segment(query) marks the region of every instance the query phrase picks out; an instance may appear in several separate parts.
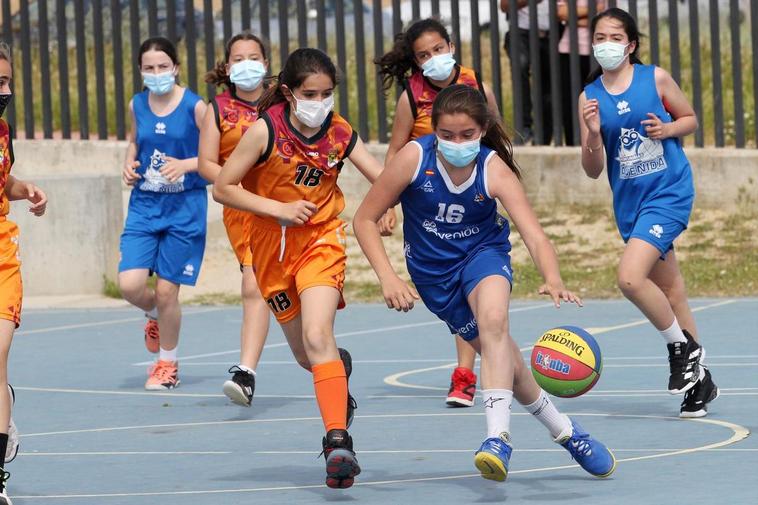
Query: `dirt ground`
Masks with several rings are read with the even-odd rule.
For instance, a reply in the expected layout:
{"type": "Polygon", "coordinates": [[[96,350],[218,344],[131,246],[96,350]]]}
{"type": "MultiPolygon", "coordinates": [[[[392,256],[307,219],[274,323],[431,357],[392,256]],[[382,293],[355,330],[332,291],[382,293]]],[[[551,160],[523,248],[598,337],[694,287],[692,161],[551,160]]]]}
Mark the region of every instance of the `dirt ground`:
{"type": "MultiPolygon", "coordinates": [[[[584,296],[619,296],[611,279],[599,279],[601,272],[611,277],[623,249],[623,244],[616,230],[610,208],[588,207],[568,207],[557,209],[537,209],[541,224],[557,249],[562,268],[583,279],[581,291],[584,296]],[[595,277],[606,285],[597,287],[590,281],[595,277]]],[[[758,280],[754,269],[755,255],[758,250],[758,222],[754,211],[695,208],[689,228],[676,243],[677,257],[683,265],[700,259],[706,269],[715,269],[714,276],[728,277],[734,273],[727,266],[733,261],[750,261],[742,274],[736,273],[737,291],[743,294],[758,292],[758,280]]],[[[241,275],[221,222],[215,222],[210,224],[205,257],[198,284],[195,288],[183,288],[182,300],[203,303],[235,303],[239,294],[241,275]]],[[[351,301],[380,301],[377,279],[364,257],[350,228],[348,228],[348,269],[346,275],[346,297],[351,301]]],[[[402,251],[402,242],[399,231],[384,241],[393,264],[407,278],[402,251]]],[[[528,253],[516,230],[512,226],[513,264],[531,266],[528,253]]],[[[690,287],[691,296],[722,294],[723,289],[730,290],[728,281],[727,286],[716,292],[690,287]]],[[[355,207],[354,203],[345,214],[351,216],[355,207]]]]}

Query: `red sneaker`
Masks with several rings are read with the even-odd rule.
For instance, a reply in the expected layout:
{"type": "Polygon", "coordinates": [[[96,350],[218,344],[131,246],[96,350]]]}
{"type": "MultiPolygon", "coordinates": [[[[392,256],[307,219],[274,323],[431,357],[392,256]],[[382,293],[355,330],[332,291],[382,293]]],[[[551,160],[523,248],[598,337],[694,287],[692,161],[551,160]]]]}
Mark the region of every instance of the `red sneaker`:
{"type": "Polygon", "coordinates": [[[160,341],[158,321],[154,319],[148,318],[144,329],[145,339],[145,344],[148,351],[152,353],[158,353],[160,349],[160,341]]]}
{"type": "Polygon", "coordinates": [[[475,399],[477,376],[470,369],[462,367],[458,367],[454,371],[451,377],[451,384],[446,401],[447,405],[455,407],[470,407],[474,405],[475,399]]]}
{"type": "Polygon", "coordinates": [[[155,391],[175,389],[180,383],[178,376],[178,362],[159,360],[147,370],[149,375],[145,385],[145,389],[155,391]]]}

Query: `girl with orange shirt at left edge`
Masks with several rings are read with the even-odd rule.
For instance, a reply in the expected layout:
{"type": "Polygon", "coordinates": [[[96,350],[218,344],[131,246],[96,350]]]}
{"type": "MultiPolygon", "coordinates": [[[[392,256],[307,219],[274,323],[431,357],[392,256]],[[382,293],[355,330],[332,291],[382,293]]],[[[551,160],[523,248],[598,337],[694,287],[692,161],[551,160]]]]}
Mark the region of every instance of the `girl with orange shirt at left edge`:
{"type": "Polygon", "coordinates": [[[5,488],[9,473],[4,470],[4,464],[13,460],[18,452],[18,434],[11,417],[11,411],[15,396],[13,390],[7,381],[7,364],[9,351],[15,329],[19,326],[22,301],[22,284],[18,246],[19,231],[17,225],[7,219],[10,201],[19,200],[28,200],[31,204],[28,210],[36,216],[41,216],[45,213],[47,200],[45,193],[32,183],[20,180],[10,174],[14,158],[10,127],[1,117],[12,96],[11,86],[12,70],[9,48],[4,42],[0,42],[0,255],[3,259],[0,263],[0,427],[8,427],[4,430],[0,429],[0,454],[4,454],[3,462],[0,466],[0,505],[8,505],[12,503],[5,488]]]}

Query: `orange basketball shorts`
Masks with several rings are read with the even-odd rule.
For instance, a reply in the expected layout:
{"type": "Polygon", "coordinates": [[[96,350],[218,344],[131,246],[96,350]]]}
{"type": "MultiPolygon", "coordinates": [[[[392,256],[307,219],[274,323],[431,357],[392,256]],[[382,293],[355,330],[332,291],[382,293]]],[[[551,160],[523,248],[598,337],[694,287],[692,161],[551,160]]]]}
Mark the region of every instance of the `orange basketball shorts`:
{"type": "MultiPolygon", "coordinates": [[[[253,266],[261,293],[280,324],[290,321],[299,314],[301,309],[300,294],[306,289],[317,286],[330,286],[342,293],[344,282],[346,263],[346,246],[345,223],[337,218],[320,225],[284,228],[255,217],[253,226],[255,230],[251,240],[253,266]]],[[[341,298],[338,309],[345,307],[344,300],[341,298]]]]}
{"type": "Polygon", "coordinates": [[[228,207],[223,207],[223,220],[229,241],[241,266],[252,266],[252,255],[250,245],[250,239],[253,232],[252,226],[253,220],[253,215],[248,212],[228,207]]]}
{"type": "Polygon", "coordinates": [[[17,328],[19,326],[22,302],[22,282],[20,269],[21,265],[18,244],[19,231],[16,224],[2,216],[0,220],[0,318],[14,322],[17,328]]]}

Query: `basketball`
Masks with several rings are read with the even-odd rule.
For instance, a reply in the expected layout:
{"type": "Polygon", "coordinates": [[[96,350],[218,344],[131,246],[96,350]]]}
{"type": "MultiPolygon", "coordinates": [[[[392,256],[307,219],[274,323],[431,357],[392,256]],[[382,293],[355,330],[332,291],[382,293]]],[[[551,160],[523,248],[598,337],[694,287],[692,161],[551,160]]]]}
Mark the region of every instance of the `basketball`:
{"type": "Polygon", "coordinates": [[[588,332],[581,328],[573,326],[561,326],[547,331],[538,339],[533,348],[531,356],[531,367],[532,373],[540,387],[550,394],[560,397],[577,397],[589,391],[599,379],[602,368],[601,351],[596,341],[588,332]]]}

